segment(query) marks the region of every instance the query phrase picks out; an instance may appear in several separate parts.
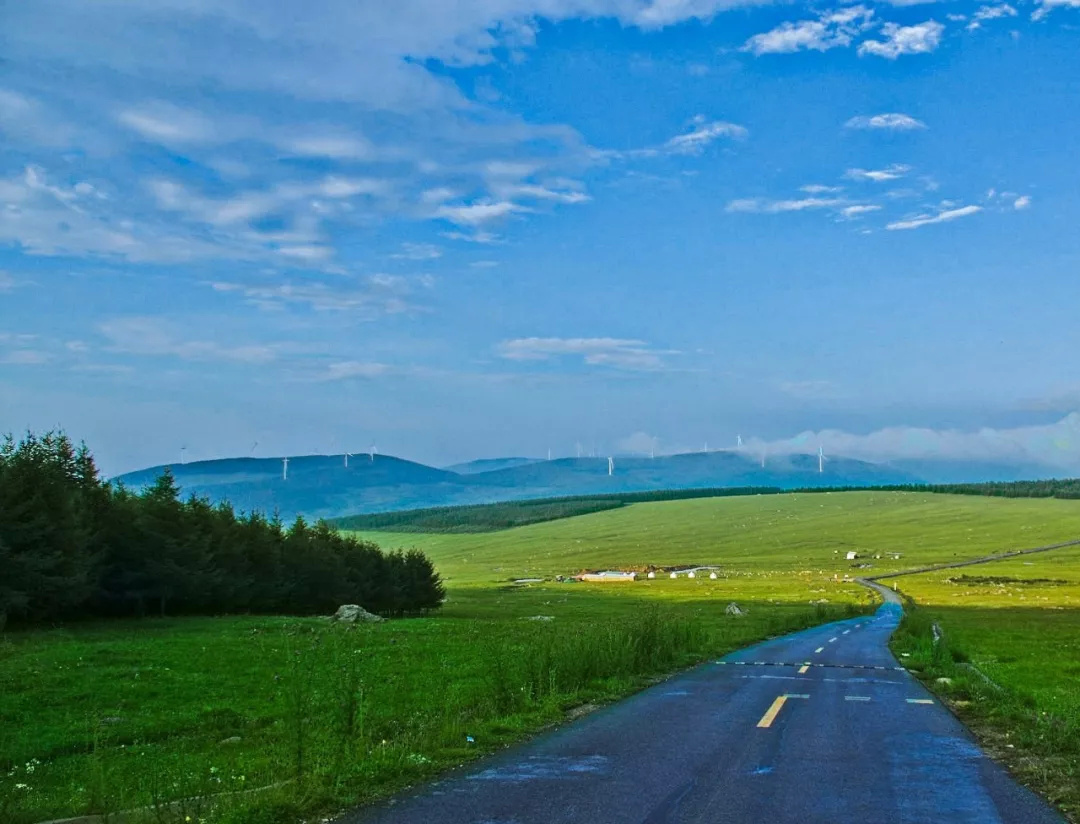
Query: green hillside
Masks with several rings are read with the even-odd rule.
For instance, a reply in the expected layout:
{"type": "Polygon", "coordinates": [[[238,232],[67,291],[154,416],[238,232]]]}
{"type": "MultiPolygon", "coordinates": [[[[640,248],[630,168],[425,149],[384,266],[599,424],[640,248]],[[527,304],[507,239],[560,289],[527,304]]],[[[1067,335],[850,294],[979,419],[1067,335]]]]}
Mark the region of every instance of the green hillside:
{"type": "Polygon", "coordinates": [[[707,563],[721,565],[727,574],[771,578],[803,574],[819,579],[836,575],[881,572],[972,557],[1011,547],[1027,547],[1080,537],[1080,502],[1054,499],[1007,499],[945,494],[868,491],[811,493],[719,498],[636,504],[612,510],[491,533],[470,535],[378,533],[364,534],[385,547],[419,547],[434,560],[446,580],[459,584],[488,582],[521,577],[549,577],[597,567],[707,563]],[[858,561],[846,561],[849,550],[860,553],[858,561]],[[873,565],[868,569],[855,568],[864,562],[873,565]]]}

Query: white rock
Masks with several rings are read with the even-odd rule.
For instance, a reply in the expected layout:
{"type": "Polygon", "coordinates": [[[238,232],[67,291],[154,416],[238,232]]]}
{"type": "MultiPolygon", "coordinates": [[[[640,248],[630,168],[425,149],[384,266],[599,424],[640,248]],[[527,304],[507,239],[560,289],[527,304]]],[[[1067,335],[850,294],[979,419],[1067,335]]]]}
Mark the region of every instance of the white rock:
{"type": "Polygon", "coordinates": [[[370,613],[358,605],[352,604],[340,606],[337,611],[331,619],[331,621],[349,623],[377,623],[386,620],[380,616],[370,613]]]}

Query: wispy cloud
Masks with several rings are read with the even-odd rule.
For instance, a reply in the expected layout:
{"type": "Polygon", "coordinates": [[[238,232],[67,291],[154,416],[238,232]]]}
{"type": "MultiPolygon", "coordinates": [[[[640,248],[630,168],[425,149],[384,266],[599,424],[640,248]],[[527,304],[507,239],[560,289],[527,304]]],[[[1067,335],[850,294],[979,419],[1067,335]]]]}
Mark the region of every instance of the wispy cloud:
{"type": "Polygon", "coordinates": [[[1055,9],[1074,8],[1080,8],[1080,0],[1039,0],[1038,7],[1031,15],[1031,20],[1038,21],[1044,19],[1049,13],[1055,9]]]}
{"type": "Polygon", "coordinates": [[[880,211],[883,207],[873,204],[859,204],[848,206],[841,209],[842,216],[849,219],[853,219],[875,212],[880,211]]]}
{"type": "Polygon", "coordinates": [[[669,351],[653,350],[642,340],[610,338],[548,338],[532,337],[504,341],[497,346],[497,353],[505,359],[520,361],[547,361],[558,357],[579,356],[586,365],[605,366],[634,371],[656,371],[664,367],[663,355],[676,354],[669,351]]]}
{"type": "Polygon", "coordinates": [[[426,243],[418,243],[406,242],[401,244],[401,250],[390,255],[391,258],[415,261],[428,261],[437,259],[441,257],[443,253],[441,248],[432,244],[426,243]]]}
{"type": "Polygon", "coordinates": [[[418,285],[425,286],[427,279],[412,279],[399,276],[381,274],[367,277],[358,282],[245,284],[221,281],[209,284],[218,293],[237,294],[246,302],[263,309],[276,310],[290,305],[303,307],[315,311],[350,312],[362,319],[372,319],[384,315],[400,314],[421,308],[414,300],[418,285]]]}
{"type": "Polygon", "coordinates": [[[858,181],[885,182],[901,178],[911,171],[911,167],[903,164],[893,164],[885,168],[873,170],[857,168],[848,169],[844,176],[849,179],[858,181]]]}
{"type": "Polygon", "coordinates": [[[807,431],[785,440],[765,441],[750,438],[746,444],[748,449],[766,451],[770,454],[808,453],[816,451],[819,444],[824,447],[826,454],[879,462],[904,460],[1003,461],[1044,464],[1048,467],[1071,472],[1080,471],[1080,414],[1072,413],[1059,421],[1049,424],[996,429],[985,428],[972,431],[901,426],[883,428],[866,434],[855,434],[839,430],[807,431]]]}
{"type": "Polygon", "coordinates": [[[873,55],[893,60],[903,55],[924,54],[932,52],[938,48],[945,26],[933,19],[920,24],[909,26],[901,26],[895,23],[887,23],[882,27],[881,32],[885,39],[881,40],[865,40],[858,46],[858,54],[863,55],[873,55]]]}
{"type": "Polygon", "coordinates": [[[1013,204],[1014,209],[1019,210],[1024,210],[1031,207],[1032,201],[1032,197],[1025,195],[1016,198],[1013,204]]]}
{"type": "Polygon", "coordinates": [[[169,321],[162,318],[138,316],[113,319],[99,324],[98,330],[107,341],[111,351],[140,356],[169,356],[192,361],[213,361],[252,364],[261,364],[276,360],[278,353],[276,347],[264,344],[226,345],[213,340],[185,339],[176,332],[169,321]]]}
{"type": "Polygon", "coordinates": [[[982,23],[992,20],[1011,17],[1015,17],[1019,14],[1016,9],[1007,3],[1001,3],[994,5],[983,5],[973,14],[971,20],[966,27],[968,30],[973,31],[982,28],[982,23]]]}
{"type": "Polygon", "coordinates": [[[975,205],[969,205],[964,207],[952,208],[941,211],[934,215],[924,214],[887,224],[886,229],[891,230],[907,230],[914,229],[929,225],[950,222],[954,220],[981,212],[983,207],[975,205]]]}
{"type": "Polygon", "coordinates": [[[901,113],[884,113],[872,116],[861,116],[853,117],[845,123],[845,127],[851,129],[860,129],[906,131],[923,129],[927,128],[925,123],[909,115],[901,113]]]}
{"type": "Polygon", "coordinates": [[[595,160],[653,158],[676,155],[701,155],[709,145],[721,139],[744,140],[750,134],[746,127],[732,122],[710,119],[700,114],[691,119],[688,130],[670,138],[660,145],[643,148],[623,150],[595,149],[591,153],[595,160]]]}
{"type": "Polygon", "coordinates": [[[117,118],[119,123],[145,139],[166,144],[199,143],[213,141],[218,135],[213,123],[199,112],[189,110],[164,102],[156,102],[141,108],[126,109],[118,113],[117,118]]]}
{"type": "Polygon", "coordinates": [[[817,19],[783,23],[772,30],[752,36],[742,47],[742,51],[749,52],[757,56],[764,54],[791,53],[803,50],[825,51],[834,48],[849,46],[855,37],[872,26],[874,11],[864,6],[858,5],[823,13],[817,19]]]}
{"type": "Polygon", "coordinates": [[[434,211],[434,216],[459,225],[468,226],[477,226],[502,219],[512,215],[530,211],[527,207],[508,201],[496,201],[484,199],[469,203],[456,205],[443,205],[434,211]]]}
{"type": "Polygon", "coordinates": [[[737,213],[777,214],[779,213],[838,208],[843,206],[849,202],[838,198],[828,198],[809,197],[809,198],[777,200],[758,198],[732,200],[726,206],[726,212],[737,213]]]}
{"type": "Polygon", "coordinates": [[[664,148],[670,153],[677,154],[699,154],[710,144],[720,138],[730,138],[743,139],[747,137],[748,130],[740,125],[724,121],[708,120],[700,114],[693,120],[693,128],[689,131],[671,138],[664,144],[664,148]]]}

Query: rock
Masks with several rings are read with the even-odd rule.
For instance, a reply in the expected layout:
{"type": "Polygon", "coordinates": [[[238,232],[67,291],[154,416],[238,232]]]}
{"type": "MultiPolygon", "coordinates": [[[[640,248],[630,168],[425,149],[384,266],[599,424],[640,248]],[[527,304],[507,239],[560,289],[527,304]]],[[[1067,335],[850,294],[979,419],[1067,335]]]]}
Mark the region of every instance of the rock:
{"type": "Polygon", "coordinates": [[[736,603],[732,602],[726,607],[725,612],[727,615],[738,616],[743,616],[746,614],[736,603]]]}
{"type": "Polygon", "coordinates": [[[336,622],[351,623],[377,623],[386,620],[380,616],[370,613],[358,605],[341,605],[331,620],[336,622]]]}
{"type": "Polygon", "coordinates": [[[234,745],[240,743],[243,739],[239,736],[231,736],[220,741],[218,745],[229,746],[234,745]]]}

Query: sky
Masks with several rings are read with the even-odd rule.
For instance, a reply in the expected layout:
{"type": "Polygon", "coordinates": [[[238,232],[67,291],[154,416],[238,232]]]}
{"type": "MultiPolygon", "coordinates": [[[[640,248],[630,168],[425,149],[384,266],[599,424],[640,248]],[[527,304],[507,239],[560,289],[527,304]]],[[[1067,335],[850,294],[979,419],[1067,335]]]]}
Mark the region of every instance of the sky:
{"type": "Polygon", "coordinates": [[[179,459],[378,450],[437,465],[488,456],[697,449],[746,441],[808,444],[879,458],[930,454],[1035,457],[1080,469],[1080,295],[1080,47],[1080,0],[814,4],[719,0],[176,0],[41,0],[0,5],[0,432],[62,428],[90,445],[106,475],[179,459]]]}

